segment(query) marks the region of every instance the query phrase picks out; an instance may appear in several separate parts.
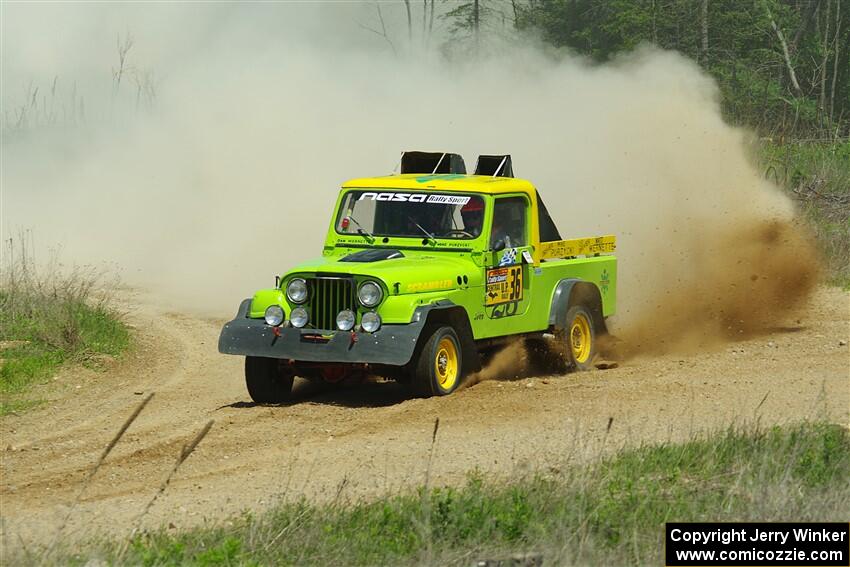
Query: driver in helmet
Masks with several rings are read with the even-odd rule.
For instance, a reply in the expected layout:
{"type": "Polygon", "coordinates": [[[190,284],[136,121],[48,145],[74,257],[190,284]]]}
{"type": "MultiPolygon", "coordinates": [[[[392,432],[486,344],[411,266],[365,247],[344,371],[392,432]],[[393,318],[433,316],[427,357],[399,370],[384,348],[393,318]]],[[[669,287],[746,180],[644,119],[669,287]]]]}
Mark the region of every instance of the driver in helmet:
{"type": "Polygon", "coordinates": [[[468,233],[477,238],[481,232],[483,224],[484,208],[483,200],[479,198],[472,198],[468,203],[461,208],[461,215],[463,222],[463,231],[468,233]]]}

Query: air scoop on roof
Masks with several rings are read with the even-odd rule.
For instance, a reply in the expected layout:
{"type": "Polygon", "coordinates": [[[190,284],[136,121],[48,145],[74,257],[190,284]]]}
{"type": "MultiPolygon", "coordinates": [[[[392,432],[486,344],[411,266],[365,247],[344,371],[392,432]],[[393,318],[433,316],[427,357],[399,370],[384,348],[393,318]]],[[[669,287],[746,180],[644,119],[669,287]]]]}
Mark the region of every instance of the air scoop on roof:
{"type": "Polygon", "coordinates": [[[401,163],[401,173],[424,174],[466,174],[466,169],[464,159],[459,154],[438,152],[407,151],[402,154],[401,163]]]}
{"type": "Polygon", "coordinates": [[[504,177],[513,178],[512,160],[510,155],[479,155],[475,171],[475,175],[485,175],[495,177],[504,177]]]}

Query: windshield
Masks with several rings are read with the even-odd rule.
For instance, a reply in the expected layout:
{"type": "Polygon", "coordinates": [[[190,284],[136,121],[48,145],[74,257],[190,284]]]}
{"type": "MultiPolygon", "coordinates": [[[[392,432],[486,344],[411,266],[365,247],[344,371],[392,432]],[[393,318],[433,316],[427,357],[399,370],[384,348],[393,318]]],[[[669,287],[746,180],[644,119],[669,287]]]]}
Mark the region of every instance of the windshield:
{"type": "Polygon", "coordinates": [[[474,239],[481,234],[485,202],[481,196],[440,193],[428,193],[354,190],[345,195],[336,224],[336,232],[382,236],[429,238],[474,239]]]}

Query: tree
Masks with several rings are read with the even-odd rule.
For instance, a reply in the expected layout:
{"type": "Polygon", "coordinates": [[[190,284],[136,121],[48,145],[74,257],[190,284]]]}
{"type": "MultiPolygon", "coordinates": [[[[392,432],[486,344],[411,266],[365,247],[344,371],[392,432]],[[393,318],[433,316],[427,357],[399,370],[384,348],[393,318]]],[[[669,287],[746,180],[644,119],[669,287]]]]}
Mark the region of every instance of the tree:
{"type": "Polygon", "coordinates": [[[765,134],[800,136],[850,136],[850,39],[850,17],[845,0],[611,0],[513,0],[514,24],[518,31],[539,36],[554,46],[566,47],[602,62],[644,43],[675,50],[693,59],[717,79],[723,96],[724,113],[731,122],[747,124],[765,134]]]}

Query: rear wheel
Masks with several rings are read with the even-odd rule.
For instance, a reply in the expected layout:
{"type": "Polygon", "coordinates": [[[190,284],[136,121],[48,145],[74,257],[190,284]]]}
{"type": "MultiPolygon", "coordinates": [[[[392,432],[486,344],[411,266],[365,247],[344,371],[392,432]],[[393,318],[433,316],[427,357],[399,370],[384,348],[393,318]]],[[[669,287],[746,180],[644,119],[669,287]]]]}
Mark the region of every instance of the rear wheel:
{"type": "Polygon", "coordinates": [[[245,361],[245,371],[246,385],[250,396],[253,401],[260,404],[269,403],[281,403],[286,401],[290,398],[294,379],[294,374],[285,364],[282,360],[270,358],[248,356],[245,361]]]}
{"type": "Polygon", "coordinates": [[[450,394],[460,386],[463,363],[459,340],[453,328],[448,326],[444,326],[435,329],[424,345],[414,368],[413,385],[417,394],[426,397],[434,395],[440,396],[450,394]]]}
{"type": "Polygon", "coordinates": [[[597,336],[592,317],[588,309],[581,305],[575,305],[568,310],[566,318],[567,324],[565,331],[566,333],[565,358],[569,365],[578,370],[588,370],[592,369],[597,346],[596,342],[597,336]]]}

